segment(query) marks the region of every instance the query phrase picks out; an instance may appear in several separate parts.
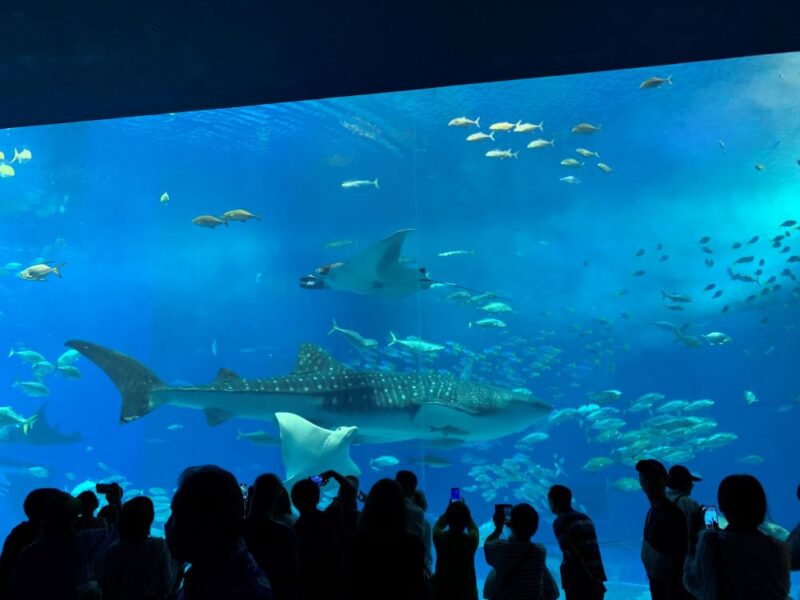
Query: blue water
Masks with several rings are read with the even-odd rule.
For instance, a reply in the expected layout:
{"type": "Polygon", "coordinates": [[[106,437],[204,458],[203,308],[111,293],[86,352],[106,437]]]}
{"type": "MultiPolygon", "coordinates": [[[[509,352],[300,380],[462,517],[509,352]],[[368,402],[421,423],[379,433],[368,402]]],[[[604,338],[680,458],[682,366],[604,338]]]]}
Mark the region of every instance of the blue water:
{"type": "MultiPolygon", "coordinates": [[[[584,406],[589,392],[618,388],[622,432],[636,430],[652,414],[625,412],[642,393],[661,392],[669,399],[713,399],[714,407],[694,415],[716,420],[715,432],[734,432],[739,438],[718,450],[695,447],[687,464],[704,478],[694,494],[702,503],[714,503],[718,480],[731,472],[752,472],[766,485],[771,521],[790,529],[798,519],[796,437],[800,422],[798,354],[798,284],[780,272],[800,269],[786,258],[800,254],[800,230],[780,224],[800,217],[800,54],[255,107],[0,131],[0,147],[9,163],[15,148],[30,148],[33,157],[0,182],[0,263],[30,264],[38,257],[65,263],[62,280],[22,281],[12,268],[0,278],[0,347],[34,349],[54,363],[68,338],[91,340],[137,357],[167,382],[209,383],[222,365],[248,378],[290,373],[300,342],[314,342],[355,368],[440,369],[460,376],[466,363],[452,345],[429,361],[388,350],[389,332],[439,343],[453,342],[478,355],[471,378],[506,388],[525,387],[557,408],[584,406]],[[300,289],[297,278],[323,264],[346,259],[399,229],[413,228],[402,253],[439,280],[500,294],[515,312],[491,316],[444,298],[454,289],[433,289],[399,299],[300,289]],[[496,142],[464,142],[478,128],[447,127],[451,118],[480,116],[481,132],[498,121],[544,123],[544,133],[495,133],[496,142]],[[730,345],[687,347],[653,321],[670,321],[696,336],[720,330],[734,339],[730,345]],[[210,230],[191,225],[194,216],[247,208],[263,219],[210,230]],[[381,342],[379,353],[363,354],[329,331],[332,320],[381,342]],[[731,281],[725,269],[746,254],[756,258],[734,270],[752,274],[763,257],[762,285],[731,281]],[[507,330],[468,328],[466,324],[486,315],[504,319],[507,330]],[[681,311],[668,310],[660,290],[691,295],[681,311]],[[641,91],[638,84],[654,75],[671,77],[675,84],[641,91]],[[342,189],[343,180],[376,178],[381,188],[342,189]],[[519,151],[519,157],[501,161],[483,156],[490,149],[519,151]],[[569,132],[580,121],[602,126],[593,136],[569,132]],[[531,150],[525,144],[541,136],[555,147],[531,150]],[[327,250],[325,242],[356,239],[353,246],[327,250]],[[558,164],[567,157],[586,162],[574,171],[558,164]],[[702,289],[711,282],[725,293],[717,300],[702,289]],[[576,155],[577,146],[599,152],[600,159],[576,155]],[[790,234],[777,249],[769,241],[782,232],[790,234]],[[763,457],[762,464],[741,464],[748,454],[763,457]],[[466,256],[438,257],[451,250],[475,251],[466,256]],[[759,402],[747,405],[744,390],[754,391],[759,402]],[[582,180],[577,186],[559,181],[569,174],[582,180]],[[703,235],[713,254],[701,252],[703,235]],[[596,168],[601,159],[614,173],[596,168]]],[[[283,472],[279,449],[237,440],[237,431],[276,430],[275,424],[234,419],[211,429],[200,412],[167,405],[131,424],[119,425],[120,397],[107,377],[86,359],[79,359],[80,382],[48,375],[49,398],[30,398],[12,383],[32,380],[29,364],[11,356],[0,371],[3,402],[27,417],[47,401],[47,419],[84,436],[79,443],[55,446],[3,443],[0,512],[0,532],[21,518],[21,499],[33,486],[68,488],[117,476],[130,489],[171,488],[185,465],[212,462],[228,467],[245,483],[264,471],[283,472]],[[47,477],[33,477],[31,466],[45,467],[47,477]]],[[[597,522],[610,577],[617,582],[643,583],[637,547],[647,503],[640,491],[622,492],[610,484],[634,472],[620,462],[593,474],[581,468],[591,457],[612,456],[622,442],[589,442],[587,424],[574,419],[548,429],[550,439],[521,451],[514,447],[521,435],[444,450],[416,442],[352,447],[366,486],[395,470],[373,471],[368,460],[386,454],[419,472],[435,520],[455,486],[461,487],[479,525],[489,520],[495,502],[531,500],[547,519],[539,480],[524,492],[518,481],[475,482],[475,467],[498,466],[511,457],[546,481],[566,483],[597,522]],[[414,462],[428,454],[447,464],[434,469],[414,462]]],[[[548,521],[536,538],[553,543],[548,521]]]]}

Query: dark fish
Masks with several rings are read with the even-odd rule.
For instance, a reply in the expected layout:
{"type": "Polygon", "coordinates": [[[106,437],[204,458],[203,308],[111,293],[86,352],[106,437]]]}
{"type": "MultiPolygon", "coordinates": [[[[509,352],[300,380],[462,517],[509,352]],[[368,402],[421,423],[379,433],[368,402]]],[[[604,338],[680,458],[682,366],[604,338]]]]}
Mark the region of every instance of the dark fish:
{"type": "Polygon", "coordinates": [[[758,171],[763,171],[765,167],[765,165],[760,163],[756,163],[754,166],[754,168],[758,171]]]}
{"type": "Polygon", "coordinates": [[[751,244],[752,244],[756,243],[759,239],[759,236],[754,236],[746,243],[751,244]]]}
{"type": "Polygon", "coordinates": [[[735,242],[732,244],[732,248],[734,249],[738,249],[742,247],[742,244],[739,242],[735,242]]]}
{"type": "Polygon", "coordinates": [[[645,254],[645,250],[642,248],[643,249],[639,249],[636,253],[636,256],[639,257],[640,257],[645,254]]]}
{"type": "Polygon", "coordinates": [[[773,292],[776,292],[783,288],[782,287],[780,284],[775,284],[772,288],[773,292]]]}
{"type": "Polygon", "coordinates": [[[779,226],[784,227],[791,227],[797,224],[799,222],[796,220],[790,219],[785,221],[779,226]]]}
{"type": "Polygon", "coordinates": [[[635,277],[640,277],[644,275],[645,275],[646,271],[641,269],[634,272],[633,272],[632,276],[635,277]]]}
{"type": "Polygon", "coordinates": [[[763,267],[765,265],[765,261],[763,258],[759,260],[759,266],[763,267]]]}
{"type": "Polygon", "coordinates": [[[673,305],[668,305],[666,308],[673,311],[682,311],[685,309],[679,304],[671,304],[673,305]]]}
{"type": "Polygon", "coordinates": [[[620,317],[623,319],[627,320],[630,318],[628,314],[623,312],[624,313],[620,313],[620,317]]]}
{"type": "Polygon", "coordinates": [[[745,302],[750,302],[754,301],[757,297],[755,294],[752,294],[745,299],[745,302]]]}
{"type": "Polygon", "coordinates": [[[783,276],[790,277],[793,275],[790,269],[786,268],[781,272],[782,277],[783,276]]]}
{"type": "Polygon", "coordinates": [[[706,267],[710,268],[714,266],[714,263],[713,259],[709,258],[707,258],[706,257],[705,262],[706,267]]]}
{"type": "Polygon", "coordinates": [[[767,295],[771,291],[769,287],[764,287],[759,295],[763,296],[767,295]]]}
{"type": "Polygon", "coordinates": [[[713,296],[714,299],[716,299],[722,296],[723,294],[723,290],[718,290],[713,296]]]}
{"type": "Polygon", "coordinates": [[[754,257],[752,256],[743,256],[745,257],[741,257],[735,261],[735,264],[742,264],[749,263],[754,261],[754,257]]]}
{"type": "Polygon", "coordinates": [[[781,254],[783,254],[787,253],[791,251],[791,247],[786,246],[781,250],[781,254]]]}
{"type": "Polygon", "coordinates": [[[621,289],[616,292],[617,297],[618,296],[624,296],[628,294],[630,290],[626,289],[621,289]]]}
{"type": "Polygon", "coordinates": [[[714,283],[710,283],[705,287],[703,291],[706,292],[711,290],[715,288],[716,286],[716,284],[714,283]]]}
{"type": "Polygon", "coordinates": [[[757,276],[761,276],[763,274],[763,270],[762,269],[758,269],[755,271],[755,275],[757,276]]]}
{"type": "Polygon", "coordinates": [[[663,244],[662,243],[658,243],[656,247],[657,252],[658,251],[662,250],[663,246],[663,244]]]}
{"type": "Polygon", "coordinates": [[[713,250],[706,246],[704,246],[700,249],[704,252],[708,254],[713,254],[713,250]]]}
{"type": "Polygon", "coordinates": [[[662,255],[659,260],[659,262],[665,262],[669,260],[669,255],[662,255]]]}
{"type": "Polygon", "coordinates": [[[774,248],[780,248],[782,244],[781,242],[777,241],[773,242],[772,242],[771,246],[774,248]]]}
{"type": "Polygon", "coordinates": [[[721,310],[722,313],[728,312],[729,308],[728,304],[727,306],[726,304],[721,310]]]}
{"type": "Polygon", "coordinates": [[[782,242],[785,236],[783,235],[785,234],[779,234],[772,239],[773,242],[782,242]]]}
{"type": "Polygon", "coordinates": [[[700,244],[704,244],[708,243],[711,239],[709,236],[703,236],[699,241],[700,244]]]}
{"type": "Polygon", "coordinates": [[[766,281],[766,284],[770,284],[776,281],[777,277],[773,275],[766,281]]]}
{"type": "Polygon", "coordinates": [[[800,262],[800,256],[794,255],[792,256],[790,256],[787,260],[787,262],[791,263],[800,262]]]}

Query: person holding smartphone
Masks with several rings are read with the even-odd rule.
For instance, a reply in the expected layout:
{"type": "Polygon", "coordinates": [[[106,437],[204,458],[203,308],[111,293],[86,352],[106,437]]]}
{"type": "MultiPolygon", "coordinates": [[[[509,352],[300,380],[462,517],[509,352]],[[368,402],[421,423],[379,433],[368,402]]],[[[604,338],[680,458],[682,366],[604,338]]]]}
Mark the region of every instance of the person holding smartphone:
{"type": "Polygon", "coordinates": [[[785,543],[763,532],[759,528],[764,521],[767,509],[767,497],[758,479],[750,475],[730,475],[719,484],[717,504],[729,523],[724,530],[709,528],[700,534],[696,548],[691,549],[686,559],[684,570],[684,582],[688,590],[699,600],[786,600],[790,592],[790,562],[789,549],[785,543]]]}
{"type": "Polygon", "coordinates": [[[696,544],[698,534],[704,529],[704,512],[702,507],[691,495],[696,483],[703,480],[692,474],[687,467],[680,465],[673,465],[668,471],[668,483],[667,498],[680,508],[686,519],[690,547],[696,544]]]}
{"type": "Polygon", "coordinates": [[[433,600],[477,600],[478,596],[474,557],[479,545],[479,529],[472,518],[470,510],[461,497],[460,492],[456,494],[451,491],[451,499],[444,512],[433,526],[433,544],[436,550],[436,566],[433,584],[433,600]]]}

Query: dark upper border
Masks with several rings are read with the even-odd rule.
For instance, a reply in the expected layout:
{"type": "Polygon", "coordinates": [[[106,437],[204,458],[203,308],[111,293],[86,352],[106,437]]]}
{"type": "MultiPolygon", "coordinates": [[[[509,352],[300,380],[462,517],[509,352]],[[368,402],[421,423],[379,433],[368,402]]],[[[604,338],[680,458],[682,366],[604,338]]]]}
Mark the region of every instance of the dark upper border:
{"type": "Polygon", "coordinates": [[[526,2],[391,0],[255,0],[162,0],[157,3],[104,0],[44,2],[7,2],[0,19],[0,127],[16,126],[370,93],[791,51],[800,49],[800,2],[768,0],[688,0],[530,0],[526,2]]]}

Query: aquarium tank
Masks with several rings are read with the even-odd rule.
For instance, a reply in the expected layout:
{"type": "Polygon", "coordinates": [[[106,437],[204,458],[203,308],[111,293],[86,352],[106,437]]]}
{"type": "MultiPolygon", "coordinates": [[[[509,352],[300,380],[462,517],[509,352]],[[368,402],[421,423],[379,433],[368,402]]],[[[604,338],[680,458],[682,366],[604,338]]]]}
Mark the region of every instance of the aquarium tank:
{"type": "MultiPolygon", "coordinates": [[[[2,424],[0,428],[0,529],[5,535],[22,517],[22,499],[33,487],[48,485],[77,493],[100,482],[119,482],[128,497],[144,493],[154,498],[160,534],[178,475],[185,466],[216,462],[245,483],[268,471],[291,481],[331,468],[360,475],[363,488],[404,468],[416,471],[428,501],[428,518],[435,522],[458,487],[485,538],[496,503],[530,502],[543,518],[535,539],[545,544],[554,573],[560,560],[545,494],[553,483],[566,484],[597,525],[612,598],[638,598],[646,589],[639,553],[646,504],[633,465],[644,457],[687,466],[700,478],[693,495],[703,504],[715,504],[717,483],[728,473],[753,473],[769,494],[769,531],[780,537],[800,519],[796,443],[800,421],[800,283],[800,54],[779,55],[300,102],[11,129],[0,131],[0,324],[2,328],[2,424]]],[[[323,490],[324,503],[336,492],[332,483],[323,490]]],[[[488,571],[479,551],[479,580],[488,571]]]]}

